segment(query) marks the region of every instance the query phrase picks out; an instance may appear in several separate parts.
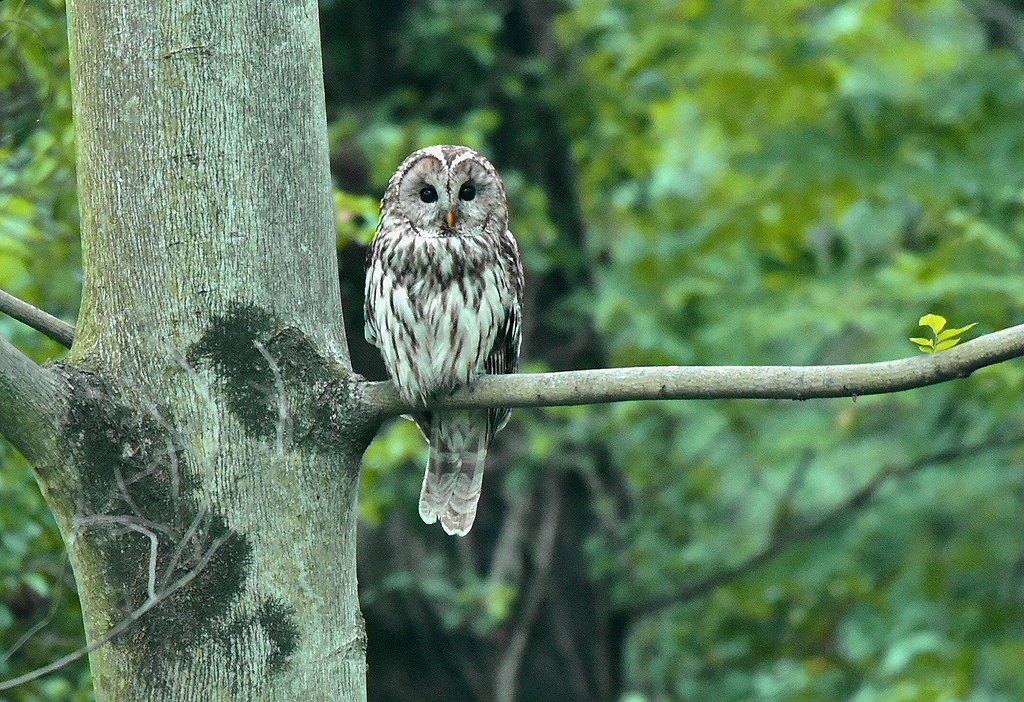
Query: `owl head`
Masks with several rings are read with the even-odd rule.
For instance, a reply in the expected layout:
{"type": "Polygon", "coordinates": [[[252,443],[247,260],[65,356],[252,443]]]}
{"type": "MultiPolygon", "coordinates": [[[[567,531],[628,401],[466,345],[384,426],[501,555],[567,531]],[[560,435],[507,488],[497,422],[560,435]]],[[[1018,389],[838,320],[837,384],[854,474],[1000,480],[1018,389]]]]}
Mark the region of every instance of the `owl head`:
{"type": "Polygon", "coordinates": [[[503,234],[508,227],[508,212],[504,185],[494,166],[480,153],[468,147],[456,145],[439,145],[418,150],[407,157],[390,181],[382,203],[382,226],[408,224],[417,236],[437,237],[503,234]]]}

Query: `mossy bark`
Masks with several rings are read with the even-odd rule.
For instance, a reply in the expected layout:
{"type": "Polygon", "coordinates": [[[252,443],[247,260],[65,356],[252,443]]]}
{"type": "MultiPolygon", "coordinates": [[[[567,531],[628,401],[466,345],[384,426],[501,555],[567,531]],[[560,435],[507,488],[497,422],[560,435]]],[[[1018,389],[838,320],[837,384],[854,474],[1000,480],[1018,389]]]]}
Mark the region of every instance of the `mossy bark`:
{"type": "Polygon", "coordinates": [[[313,0],[227,0],[219,2],[68,0],[85,280],[76,341],[67,360],[44,371],[59,395],[48,463],[38,472],[69,544],[91,643],[121,626],[125,631],[90,654],[98,699],[104,702],[219,700],[365,700],[365,638],[357,600],[355,561],[356,507],[359,459],[378,424],[363,403],[348,362],[338,287],[316,4],[313,0]]]}

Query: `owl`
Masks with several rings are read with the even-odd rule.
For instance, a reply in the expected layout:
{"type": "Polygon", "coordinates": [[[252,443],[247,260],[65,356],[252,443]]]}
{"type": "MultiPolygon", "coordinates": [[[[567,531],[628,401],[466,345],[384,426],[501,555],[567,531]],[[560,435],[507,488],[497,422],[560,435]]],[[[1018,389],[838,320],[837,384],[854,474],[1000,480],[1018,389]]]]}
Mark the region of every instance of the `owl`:
{"type": "MultiPolygon", "coordinates": [[[[509,229],[509,217],[504,185],[494,166],[481,154],[465,146],[441,145],[419,150],[408,156],[391,179],[383,199],[379,229],[368,251],[365,285],[365,334],[367,341],[379,348],[389,373],[404,400],[421,405],[471,383],[481,374],[516,373],[520,351],[523,272],[517,243],[509,229]]],[[[414,415],[431,447],[419,503],[419,515],[429,525],[439,520],[446,534],[466,535],[473,524],[482,485],[486,453],[494,434],[508,422],[511,410],[430,410],[414,415]]]]}

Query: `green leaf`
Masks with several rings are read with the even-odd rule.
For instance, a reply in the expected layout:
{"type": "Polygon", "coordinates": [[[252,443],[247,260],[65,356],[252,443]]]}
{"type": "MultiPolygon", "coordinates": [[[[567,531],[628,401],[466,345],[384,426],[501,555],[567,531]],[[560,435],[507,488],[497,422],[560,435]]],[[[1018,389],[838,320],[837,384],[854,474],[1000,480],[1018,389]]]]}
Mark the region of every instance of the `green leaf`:
{"type": "Polygon", "coordinates": [[[944,317],[934,314],[926,314],[920,318],[919,323],[920,326],[930,326],[935,334],[939,334],[945,326],[947,321],[944,317]]]}
{"type": "Polygon", "coordinates": [[[922,346],[918,346],[919,350],[925,353],[933,353],[934,349],[930,347],[922,346]]]}
{"type": "Polygon", "coordinates": [[[938,352],[946,350],[958,344],[962,340],[958,338],[953,338],[942,341],[935,347],[935,351],[938,352]]]}
{"type": "Polygon", "coordinates": [[[933,346],[933,340],[925,338],[919,337],[910,338],[910,341],[920,346],[925,346],[929,347],[933,346]]]}
{"type": "Polygon", "coordinates": [[[942,341],[949,338],[962,335],[965,332],[977,325],[977,323],[972,323],[963,327],[946,329],[937,336],[937,341],[942,341]]]}

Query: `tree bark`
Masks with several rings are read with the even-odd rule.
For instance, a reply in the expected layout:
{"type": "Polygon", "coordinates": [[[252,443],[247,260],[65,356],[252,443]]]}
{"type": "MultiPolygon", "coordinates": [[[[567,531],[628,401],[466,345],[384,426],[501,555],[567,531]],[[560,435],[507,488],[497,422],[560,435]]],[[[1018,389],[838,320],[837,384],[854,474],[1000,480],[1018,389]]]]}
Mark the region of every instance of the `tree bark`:
{"type": "Polygon", "coordinates": [[[34,393],[59,398],[48,433],[39,424],[0,416],[6,431],[30,458],[61,457],[36,467],[69,547],[83,606],[88,640],[96,643],[121,626],[125,631],[90,654],[97,699],[108,702],[211,700],[365,700],[365,638],[358,606],[355,565],[356,502],[359,460],[378,423],[377,414],[359,404],[347,355],[338,286],[316,3],[311,0],[227,0],[216,3],[69,0],[71,58],[77,132],[85,284],[75,343],[66,361],[44,370],[30,366],[12,348],[0,348],[6,376],[28,381],[0,383],[0,396],[30,407],[34,393]],[[37,452],[23,436],[44,436],[37,452]]]}

